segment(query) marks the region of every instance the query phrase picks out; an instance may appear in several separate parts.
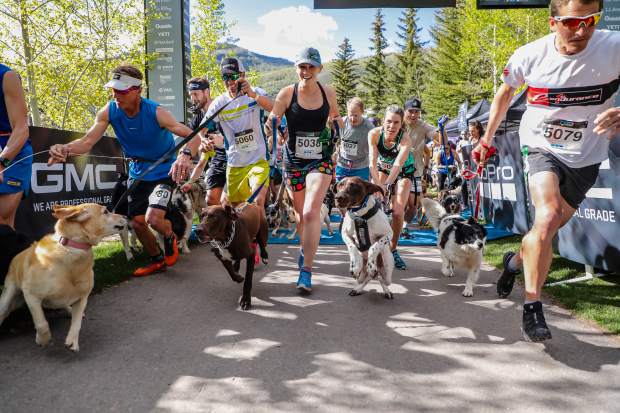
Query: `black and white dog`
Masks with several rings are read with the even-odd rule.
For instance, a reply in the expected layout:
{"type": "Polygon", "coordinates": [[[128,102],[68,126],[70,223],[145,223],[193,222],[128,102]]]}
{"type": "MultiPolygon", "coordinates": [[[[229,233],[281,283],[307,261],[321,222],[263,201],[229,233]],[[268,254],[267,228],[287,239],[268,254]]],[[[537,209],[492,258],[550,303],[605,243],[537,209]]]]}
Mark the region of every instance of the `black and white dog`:
{"type": "Polygon", "coordinates": [[[459,215],[449,215],[443,207],[435,200],[426,198],[421,201],[426,213],[433,227],[438,233],[438,245],[441,253],[442,265],[441,270],[443,275],[450,277],[454,276],[454,267],[464,268],[467,272],[467,279],[462,295],[468,297],[473,296],[473,288],[477,280],[482,262],[483,249],[486,242],[487,233],[485,228],[470,217],[467,221],[459,215]]]}
{"type": "Polygon", "coordinates": [[[347,177],[337,184],[335,198],[335,206],[347,210],[342,227],[342,237],[347,247],[350,257],[350,274],[357,280],[357,286],[348,294],[352,296],[360,295],[365,286],[373,279],[377,279],[383,289],[385,298],[393,299],[393,293],[388,289],[391,283],[394,266],[394,261],[390,248],[390,243],[393,233],[388,218],[384,212],[380,202],[372,195],[377,192],[383,193],[383,189],[377,185],[365,181],[358,177],[347,177]]]}

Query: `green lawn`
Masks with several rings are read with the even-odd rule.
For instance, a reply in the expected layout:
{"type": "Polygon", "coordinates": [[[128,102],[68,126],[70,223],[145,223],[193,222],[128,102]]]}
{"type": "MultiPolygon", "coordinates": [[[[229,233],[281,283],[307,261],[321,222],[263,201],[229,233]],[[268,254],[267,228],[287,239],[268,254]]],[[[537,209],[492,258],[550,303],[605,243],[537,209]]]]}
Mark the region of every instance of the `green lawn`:
{"type": "Polygon", "coordinates": [[[94,248],[95,264],[94,263],[95,284],[93,292],[99,292],[103,289],[129,279],[136,268],[147,263],[148,259],[141,251],[135,254],[136,258],[128,263],[121,242],[114,241],[112,242],[103,242],[94,248]]]}
{"type": "MultiPolygon", "coordinates": [[[[603,328],[615,334],[620,334],[620,278],[617,274],[598,279],[552,287],[545,287],[543,291],[552,301],[573,312],[577,317],[595,322],[603,328]]],[[[503,268],[502,259],[504,253],[510,250],[517,251],[520,245],[521,235],[488,242],[485,248],[484,258],[487,263],[501,269],[503,268]]],[[[576,277],[584,274],[584,265],[562,258],[555,253],[547,282],[552,282],[576,277]]],[[[518,280],[523,284],[522,275],[518,280]]]]}

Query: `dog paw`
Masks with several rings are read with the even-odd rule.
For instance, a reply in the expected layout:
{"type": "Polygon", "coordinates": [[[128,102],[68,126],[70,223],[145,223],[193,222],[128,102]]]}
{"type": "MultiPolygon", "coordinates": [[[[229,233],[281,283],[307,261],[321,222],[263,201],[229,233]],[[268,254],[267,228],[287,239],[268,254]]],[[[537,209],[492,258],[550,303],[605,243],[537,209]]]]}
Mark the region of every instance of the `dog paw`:
{"type": "Polygon", "coordinates": [[[347,294],[350,296],[357,296],[362,295],[362,292],[360,291],[358,291],[354,289],[352,290],[347,294]]]}
{"type": "Polygon", "coordinates": [[[444,276],[449,277],[451,276],[451,271],[446,267],[442,267],[441,270],[441,272],[444,276]]]}
{"type": "Polygon", "coordinates": [[[49,329],[39,332],[37,332],[35,340],[36,344],[41,345],[39,346],[44,346],[48,345],[51,340],[52,336],[51,335],[51,331],[49,329]]]}
{"type": "Polygon", "coordinates": [[[245,278],[242,276],[238,274],[231,274],[231,276],[232,280],[238,283],[239,283],[243,282],[245,278]]]}
{"type": "Polygon", "coordinates": [[[79,347],[77,337],[76,339],[72,339],[68,338],[67,339],[65,342],[65,347],[69,350],[75,352],[79,352],[79,347]]]}
{"type": "Polygon", "coordinates": [[[384,293],[384,298],[392,300],[393,298],[394,300],[394,296],[392,292],[388,292],[384,293]]]}
{"type": "Polygon", "coordinates": [[[239,304],[241,309],[244,311],[248,311],[251,307],[251,300],[250,298],[246,298],[248,299],[242,297],[240,300],[239,304]]]}
{"type": "Polygon", "coordinates": [[[472,297],[473,295],[473,288],[466,286],[462,293],[463,296],[466,297],[472,297]]]}

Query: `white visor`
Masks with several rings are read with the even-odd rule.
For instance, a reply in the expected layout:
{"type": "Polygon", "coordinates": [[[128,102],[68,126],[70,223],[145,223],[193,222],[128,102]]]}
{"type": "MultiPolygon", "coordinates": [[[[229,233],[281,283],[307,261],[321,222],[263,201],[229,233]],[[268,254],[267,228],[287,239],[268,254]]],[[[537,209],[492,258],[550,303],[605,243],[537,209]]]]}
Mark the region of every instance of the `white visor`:
{"type": "Polygon", "coordinates": [[[103,86],[106,88],[111,88],[119,90],[126,90],[134,86],[142,86],[142,81],[127,75],[118,73],[112,73],[112,79],[103,86]]]}

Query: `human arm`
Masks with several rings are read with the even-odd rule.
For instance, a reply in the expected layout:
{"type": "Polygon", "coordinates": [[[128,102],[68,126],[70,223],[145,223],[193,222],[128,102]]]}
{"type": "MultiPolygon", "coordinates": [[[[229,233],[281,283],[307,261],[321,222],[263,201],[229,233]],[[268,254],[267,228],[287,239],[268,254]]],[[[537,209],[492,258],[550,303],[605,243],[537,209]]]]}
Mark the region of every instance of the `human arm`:
{"type": "Polygon", "coordinates": [[[329,86],[323,86],[324,88],[329,105],[330,109],[329,114],[330,125],[335,121],[338,123],[340,130],[344,130],[344,122],[341,116],[339,111],[339,107],[337,101],[337,96],[335,90],[329,86]]]}
{"type": "Polygon", "coordinates": [[[369,160],[370,175],[373,182],[379,185],[381,184],[380,181],[377,167],[378,151],[377,147],[378,143],[379,135],[381,128],[382,127],[378,127],[371,130],[368,134],[369,160]]]}
{"type": "Polygon", "coordinates": [[[101,138],[105,132],[109,124],[109,109],[107,104],[96,115],[94,123],[84,136],[67,144],[60,144],[52,145],[49,152],[51,157],[48,160],[48,165],[50,165],[61,162],[66,162],[67,156],[72,155],[80,155],[89,152],[92,148],[101,138]]]}
{"type": "Polygon", "coordinates": [[[595,125],[593,132],[599,135],[607,135],[608,139],[612,139],[620,134],[620,107],[612,107],[603,112],[596,117],[594,121],[595,125]]]}
{"type": "MultiPolygon", "coordinates": [[[[294,85],[289,85],[280,90],[280,91],[277,95],[274,103],[265,125],[265,131],[268,137],[272,135],[272,121],[274,117],[277,119],[276,126],[280,125],[283,116],[291,101],[294,85]]],[[[278,142],[281,146],[288,138],[288,133],[278,135],[278,142]]]]}
{"type": "Polygon", "coordinates": [[[385,186],[389,186],[396,182],[401,171],[407,159],[410,155],[410,151],[412,143],[409,135],[405,132],[403,135],[399,145],[399,152],[393,164],[388,177],[384,183],[385,186]]]}
{"type": "Polygon", "coordinates": [[[187,192],[191,189],[191,185],[198,180],[202,172],[207,164],[209,158],[205,156],[201,156],[200,160],[195,166],[187,182],[183,185],[181,189],[185,192],[187,192]]]}
{"type": "Polygon", "coordinates": [[[473,154],[478,153],[482,164],[483,164],[488,150],[492,145],[493,138],[498,127],[505,117],[516,89],[505,83],[501,85],[493,99],[489,114],[489,121],[484,136],[479,140],[480,144],[473,149],[472,153],[472,157],[476,157],[473,154]]]}
{"type": "MultiPolygon", "coordinates": [[[[180,184],[189,174],[192,167],[192,157],[197,154],[200,143],[200,138],[197,133],[190,141],[185,144],[177,158],[172,165],[169,174],[175,182],[180,184]]],[[[158,124],[163,128],[178,136],[185,137],[189,136],[193,132],[190,128],[177,121],[169,111],[159,106],[156,113],[158,124]]]]}
{"type": "Polygon", "coordinates": [[[252,88],[248,81],[245,79],[240,80],[241,91],[249,97],[253,99],[257,102],[260,107],[266,111],[271,111],[273,107],[274,103],[271,98],[269,98],[263,90],[258,88],[256,89],[252,88]]]}

